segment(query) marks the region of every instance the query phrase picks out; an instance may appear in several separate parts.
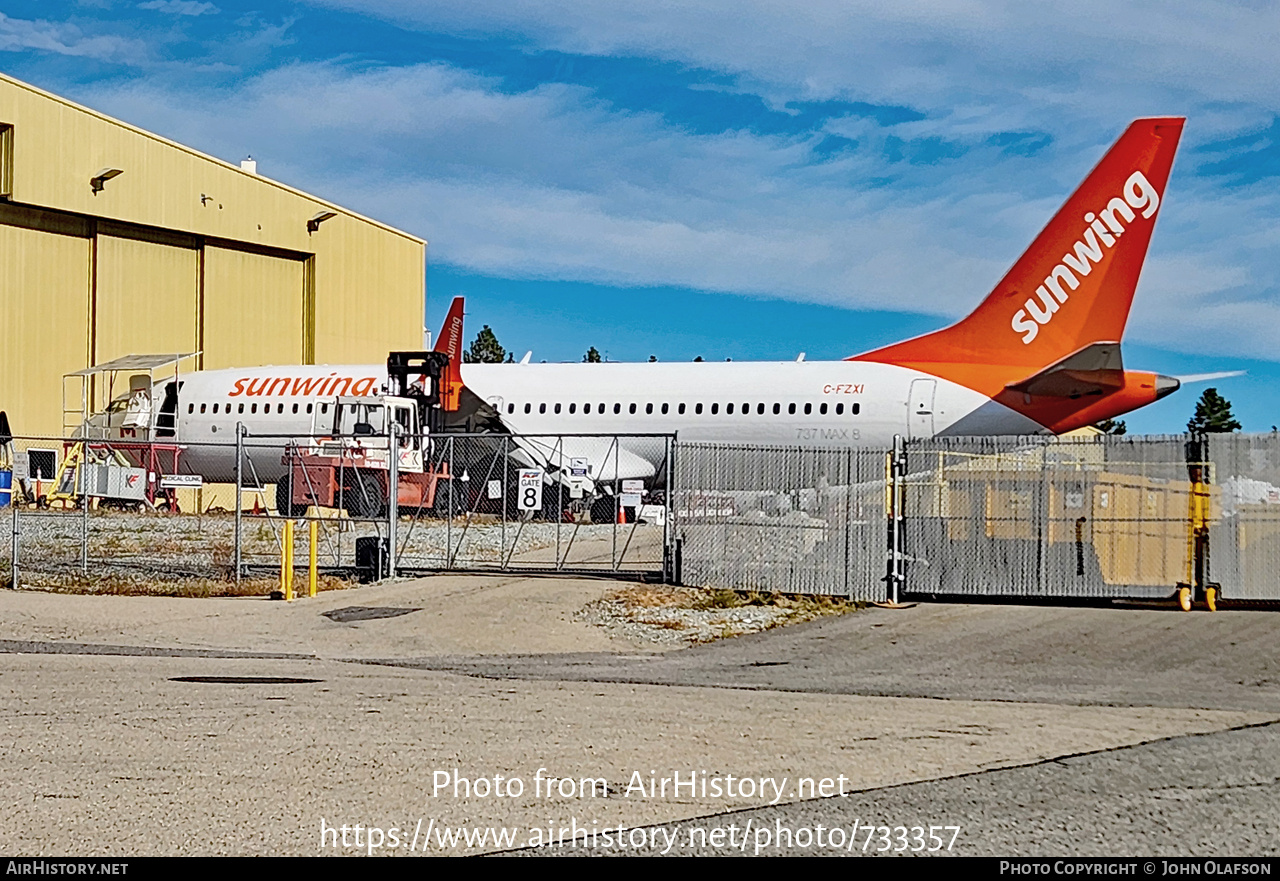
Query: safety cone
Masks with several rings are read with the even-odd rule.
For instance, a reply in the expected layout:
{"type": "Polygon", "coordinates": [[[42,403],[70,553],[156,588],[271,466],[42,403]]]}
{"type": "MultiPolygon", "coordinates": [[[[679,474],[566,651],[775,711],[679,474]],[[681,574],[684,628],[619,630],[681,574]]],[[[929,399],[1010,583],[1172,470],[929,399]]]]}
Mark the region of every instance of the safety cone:
{"type": "Polygon", "coordinates": [[[620,524],[626,524],[627,522],[625,507],[619,505],[618,512],[618,517],[617,522],[620,524]]]}

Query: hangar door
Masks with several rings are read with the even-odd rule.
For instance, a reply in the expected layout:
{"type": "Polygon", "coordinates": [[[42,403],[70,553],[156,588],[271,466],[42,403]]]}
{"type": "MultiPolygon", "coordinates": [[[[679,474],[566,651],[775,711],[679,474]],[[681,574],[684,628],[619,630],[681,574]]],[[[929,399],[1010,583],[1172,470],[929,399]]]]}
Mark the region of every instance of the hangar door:
{"type": "Polygon", "coordinates": [[[198,252],[194,249],[128,238],[100,235],[97,239],[97,275],[95,311],[95,364],[130,354],[145,353],[188,353],[198,349],[198,252]]]}
{"type": "Polygon", "coordinates": [[[304,263],[300,260],[207,246],[204,258],[204,369],[215,369],[227,367],[303,363],[304,293],[304,263]]]}
{"type": "Polygon", "coordinates": [[[0,410],[6,411],[17,434],[59,434],[62,427],[60,374],[87,366],[90,247],[89,239],[0,223],[0,323],[6,336],[0,346],[0,410]]]}

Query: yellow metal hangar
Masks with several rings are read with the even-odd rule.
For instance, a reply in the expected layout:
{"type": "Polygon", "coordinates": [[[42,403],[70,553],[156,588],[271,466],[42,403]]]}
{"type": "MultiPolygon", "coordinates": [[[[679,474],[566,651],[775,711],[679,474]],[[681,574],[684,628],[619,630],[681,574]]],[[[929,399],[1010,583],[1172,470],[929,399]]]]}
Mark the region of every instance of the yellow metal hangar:
{"type": "Polygon", "coordinates": [[[257,174],[249,162],[239,168],[0,74],[0,403],[17,435],[63,434],[63,375],[134,353],[202,353],[182,369],[304,363],[381,363],[389,350],[420,348],[425,292],[425,241],[257,174]]]}

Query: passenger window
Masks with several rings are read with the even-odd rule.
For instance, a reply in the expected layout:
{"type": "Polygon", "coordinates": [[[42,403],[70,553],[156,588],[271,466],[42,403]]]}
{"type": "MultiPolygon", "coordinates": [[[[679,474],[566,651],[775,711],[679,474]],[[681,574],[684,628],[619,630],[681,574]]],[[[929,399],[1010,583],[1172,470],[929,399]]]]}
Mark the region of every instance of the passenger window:
{"type": "Polygon", "coordinates": [[[559,403],[554,403],[554,414],[561,414],[562,405],[559,403]]]}
{"type": "Polygon", "coordinates": [[[245,413],[244,412],[244,405],[245,404],[242,403],[238,404],[237,412],[241,414],[245,413]]]}
{"type": "Polygon", "coordinates": [[[546,414],[546,403],[540,403],[539,408],[539,414],[546,414]]]}
{"type": "MultiPolygon", "coordinates": [[[[285,404],[281,403],[277,405],[277,412],[278,414],[282,414],[284,410],[284,405],[285,404]]],[[[353,408],[354,410],[354,406],[353,404],[353,408]]]]}
{"type": "Polygon", "coordinates": [[[597,412],[602,415],[604,415],[606,411],[606,404],[602,402],[597,405],[597,412]]]}
{"type": "Polygon", "coordinates": [[[812,404],[807,402],[804,406],[804,414],[809,416],[812,412],[812,404]]]}
{"type": "MultiPolygon", "coordinates": [[[[668,414],[669,409],[669,405],[667,403],[663,403],[661,407],[661,413],[664,415],[668,414]]],[[[683,412],[683,405],[681,405],[681,412],[683,412]]]]}
{"type": "Polygon", "coordinates": [[[251,405],[251,413],[252,413],[256,414],[258,410],[258,405],[259,404],[255,403],[251,405]]]}
{"type": "Polygon", "coordinates": [[[835,411],[836,415],[842,415],[844,408],[844,403],[837,403],[835,411]]]}
{"type": "Polygon", "coordinates": [[[711,404],[711,414],[713,415],[717,414],[719,405],[716,403],[711,404]]]}
{"type": "MultiPolygon", "coordinates": [[[[678,407],[678,414],[681,415],[685,414],[686,405],[682,402],[678,407]]],[[[695,409],[699,414],[701,411],[701,404],[698,404],[695,409]]]]}
{"type": "Polygon", "coordinates": [[[213,406],[213,411],[212,409],[213,414],[218,414],[220,405],[216,402],[213,406]]]}
{"type": "Polygon", "coordinates": [[[855,415],[860,413],[860,403],[853,403],[851,406],[851,413],[855,415]]]}
{"type": "Polygon", "coordinates": [[[508,403],[507,410],[508,414],[513,414],[515,409],[514,403],[508,403]]]}
{"type": "Polygon", "coordinates": [[[646,406],[646,414],[651,415],[653,412],[653,404],[649,402],[646,406]]]}
{"type": "Polygon", "coordinates": [[[321,405],[321,413],[326,415],[328,411],[328,407],[327,403],[321,405]]]}
{"type": "Polygon", "coordinates": [[[308,403],[306,409],[306,413],[308,414],[312,414],[313,412],[313,404],[308,403]]]}
{"type": "Polygon", "coordinates": [[[621,410],[621,403],[615,403],[613,408],[614,414],[620,414],[621,410]]]}
{"type": "Polygon", "coordinates": [[[530,414],[532,409],[531,403],[525,403],[524,410],[525,414],[530,414]]]}
{"type": "MultiPolygon", "coordinates": [[[[765,404],[762,402],[757,405],[757,415],[763,415],[765,411],[765,404]]],[[[775,405],[775,412],[777,412],[777,405],[775,405]]]]}
{"type": "Polygon", "coordinates": [[[590,414],[593,406],[589,403],[584,403],[583,410],[584,414],[590,414]]]}
{"type": "Polygon", "coordinates": [[[779,415],[781,411],[780,404],[776,402],[773,406],[773,415],[779,415]]]}
{"type": "Polygon", "coordinates": [[[790,403],[788,407],[788,413],[793,416],[796,412],[796,403],[790,403]]]}
{"type": "MultiPolygon", "coordinates": [[[[726,407],[726,413],[731,416],[734,412],[734,403],[729,403],[726,407]]],[[[713,413],[714,411],[715,404],[713,405],[713,413]]]]}
{"type": "Polygon", "coordinates": [[[631,403],[629,407],[629,413],[634,415],[637,411],[637,406],[635,403],[631,403]]]}
{"type": "Polygon", "coordinates": [[[202,414],[206,413],[206,409],[207,405],[203,403],[200,406],[200,413],[202,414]]]}
{"type": "Polygon", "coordinates": [[[570,403],[568,412],[572,415],[576,412],[576,403],[570,403]]]}
{"type": "Polygon", "coordinates": [[[194,403],[190,403],[192,404],[189,404],[188,413],[190,414],[194,413],[194,403]]]}
{"type": "Polygon", "coordinates": [[[292,405],[292,413],[297,414],[299,410],[299,405],[296,403],[292,405]]]}
{"type": "MultiPolygon", "coordinates": [[[[828,411],[828,404],[824,402],[820,406],[819,411],[821,415],[826,415],[828,411]]],[[[809,413],[808,405],[806,405],[806,413],[809,413]]]]}

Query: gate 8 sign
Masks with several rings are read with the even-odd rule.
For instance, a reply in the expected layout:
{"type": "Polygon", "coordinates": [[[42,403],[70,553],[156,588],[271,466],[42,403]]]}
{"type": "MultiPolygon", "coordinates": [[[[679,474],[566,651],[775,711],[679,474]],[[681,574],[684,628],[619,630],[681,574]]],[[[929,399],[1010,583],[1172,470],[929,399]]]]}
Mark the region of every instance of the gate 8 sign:
{"type": "Polygon", "coordinates": [[[518,509],[532,511],[540,510],[542,506],[543,474],[540,469],[520,469],[518,479],[518,509]]]}

